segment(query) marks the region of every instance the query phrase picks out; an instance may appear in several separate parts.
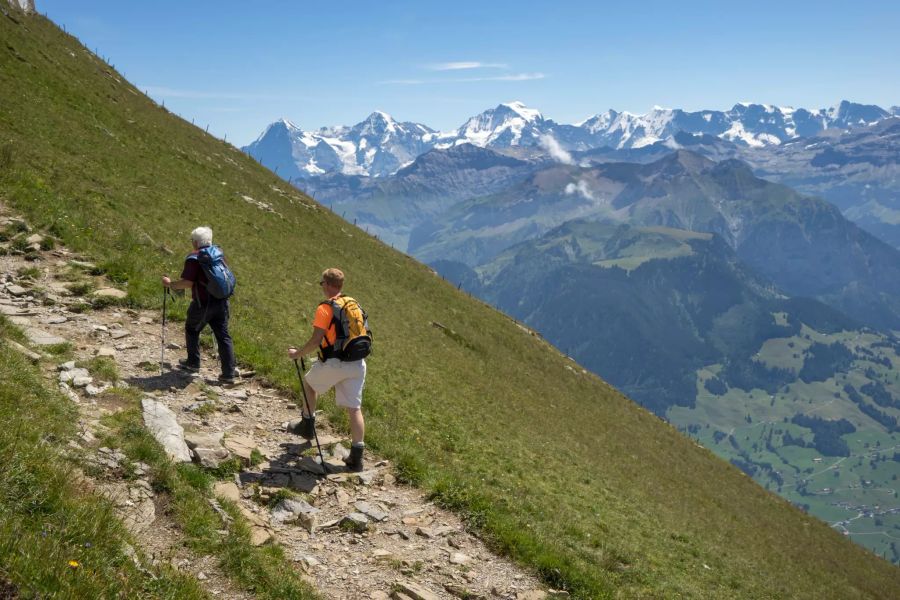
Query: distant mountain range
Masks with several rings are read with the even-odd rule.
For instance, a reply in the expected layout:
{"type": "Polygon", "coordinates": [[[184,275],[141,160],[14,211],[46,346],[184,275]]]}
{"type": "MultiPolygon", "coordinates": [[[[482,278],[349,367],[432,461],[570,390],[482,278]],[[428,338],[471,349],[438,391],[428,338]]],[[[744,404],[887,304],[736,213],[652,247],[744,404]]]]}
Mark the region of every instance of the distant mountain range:
{"type": "Polygon", "coordinates": [[[876,123],[898,113],[897,106],[888,111],[877,106],[843,101],[833,108],[811,110],[741,102],[728,111],[707,110],[692,112],[676,109],[655,108],[645,115],[610,110],[575,124],[559,124],[519,101],[501,104],[469,119],[457,129],[449,132],[439,132],[423,124],[396,121],[387,113],[376,111],[356,125],[325,128],[306,132],[285,119],[274,122],[252,143],[242,149],[286,178],[308,178],[330,173],[379,177],[392,174],[426,151],[465,144],[493,148],[538,148],[560,157],[572,151],[606,147],[617,149],[640,148],[661,142],[670,144],[679,132],[714,136],[744,147],[767,147],[833,130],[844,131],[876,123]]]}

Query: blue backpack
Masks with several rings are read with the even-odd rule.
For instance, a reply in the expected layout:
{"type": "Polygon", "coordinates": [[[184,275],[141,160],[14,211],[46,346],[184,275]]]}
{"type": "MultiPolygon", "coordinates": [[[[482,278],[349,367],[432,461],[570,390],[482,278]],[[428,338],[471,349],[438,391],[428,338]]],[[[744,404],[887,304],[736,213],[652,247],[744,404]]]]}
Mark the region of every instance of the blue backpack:
{"type": "Polygon", "coordinates": [[[197,254],[187,256],[188,260],[197,260],[207,279],[205,286],[210,296],[219,299],[226,299],[233,295],[236,284],[236,278],[224,260],[224,255],[219,247],[213,245],[200,248],[197,254]]]}

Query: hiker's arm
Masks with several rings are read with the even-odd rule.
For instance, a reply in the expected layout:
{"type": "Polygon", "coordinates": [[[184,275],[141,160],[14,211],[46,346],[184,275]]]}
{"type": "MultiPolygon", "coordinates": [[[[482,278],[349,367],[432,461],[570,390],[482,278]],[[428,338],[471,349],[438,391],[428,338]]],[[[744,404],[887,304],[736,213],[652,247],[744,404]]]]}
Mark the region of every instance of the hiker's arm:
{"type": "Polygon", "coordinates": [[[314,326],[312,335],[309,339],[299,350],[292,347],[288,349],[288,354],[291,359],[296,359],[304,356],[318,349],[325,335],[326,331],[314,326]]]}
{"type": "Polygon", "coordinates": [[[162,283],[164,287],[168,287],[175,290],[190,289],[193,285],[193,281],[186,279],[180,279],[173,282],[168,276],[162,276],[162,283]]]}

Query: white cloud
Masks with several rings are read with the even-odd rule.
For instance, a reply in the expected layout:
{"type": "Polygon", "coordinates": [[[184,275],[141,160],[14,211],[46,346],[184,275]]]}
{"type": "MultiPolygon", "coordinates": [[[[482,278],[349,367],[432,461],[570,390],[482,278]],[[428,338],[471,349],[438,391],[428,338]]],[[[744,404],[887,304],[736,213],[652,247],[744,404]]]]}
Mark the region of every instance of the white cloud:
{"type": "Polygon", "coordinates": [[[577,194],[588,200],[595,201],[596,199],[585,180],[579,180],[577,184],[569,182],[564,189],[566,195],[570,195],[577,194]]]}
{"type": "Polygon", "coordinates": [[[443,71],[466,70],[470,69],[491,68],[505,69],[509,67],[505,64],[499,63],[488,63],[477,61],[457,61],[455,62],[436,63],[427,66],[428,70],[443,71]]]}
{"type": "Polygon", "coordinates": [[[547,76],[543,73],[520,73],[515,74],[492,76],[443,79],[398,79],[386,80],[379,82],[380,84],[395,85],[416,85],[437,84],[460,83],[485,82],[495,81],[504,82],[514,82],[536,80],[544,79],[547,76]]]}
{"type": "MultiPolygon", "coordinates": [[[[563,164],[570,165],[574,165],[575,163],[572,157],[559,143],[552,135],[543,135],[540,139],[540,144],[550,155],[553,159],[563,164]]],[[[567,194],[571,193],[567,189],[567,194]]]]}

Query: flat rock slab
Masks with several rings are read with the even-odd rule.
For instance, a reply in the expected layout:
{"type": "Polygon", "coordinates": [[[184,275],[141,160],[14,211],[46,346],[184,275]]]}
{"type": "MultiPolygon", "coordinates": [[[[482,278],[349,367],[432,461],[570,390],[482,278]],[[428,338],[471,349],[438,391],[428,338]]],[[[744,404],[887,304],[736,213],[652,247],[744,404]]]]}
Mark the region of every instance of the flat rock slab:
{"type": "Polygon", "coordinates": [[[291,490],[307,493],[312,493],[316,488],[318,484],[318,478],[310,473],[303,472],[299,473],[291,473],[288,485],[291,490]]]}
{"type": "Polygon", "coordinates": [[[31,362],[36,363],[40,361],[40,355],[34,352],[12,340],[6,338],[5,343],[18,352],[30,360],[31,362]]]}
{"type": "Polygon", "coordinates": [[[355,508],[361,513],[365,515],[374,521],[379,522],[387,520],[390,515],[385,511],[365,501],[360,501],[355,504],[355,508]]]}
{"type": "Polygon", "coordinates": [[[93,296],[98,297],[104,297],[116,299],[123,299],[127,297],[127,292],[113,288],[104,288],[96,290],[93,294],[93,296]]]}
{"type": "Polygon", "coordinates": [[[189,448],[193,449],[198,447],[205,448],[215,448],[222,447],[222,441],[224,436],[224,432],[206,433],[208,432],[193,432],[189,433],[186,433],[184,437],[189,448]]]}
{"type": "Polygon", "coordinates": [[[77,260],[69,260],[69,264],[75,267],[90,270],[97,268],[95,264],[90,262],[77,260]]]}
{"type": "Polygon", "coordinates": [[[7,316],[34,316],[39,314],[38,311],[33,310],[29,309],[18,308],[14,306],[10,305],[0,305],[0,314],[7,316]]]}
{"type": "Polygon", "coordinates": [[[240,490],[234,482],[217,482],[214,487],[214,493],[219,497],[230,500],[236,503],[240,501],[240,490]]]}
{"type": "Polygon", "coordinates": [[[184,430],[177,422],[175,414],[164,405],[150,398],[144,398],[142,402],[143,414],[145,424],[154,437],[162,444],[167,454],[177,462],[191,462],[191,455],[184,439],[184,430]]]}
{"type": "Polygon", "coordinates": [[[437,594],[420,585],[401,581],[394,583],[396,590],[415,600],[440,600],[440,596],[437,594]]]}
{"type": "Polygon", "coordinates": [[[6,288],[10,295],[17,296],[22,296],[28,293],[27,289],[21,286],[17,285],[10,285],[6,288]]]}
{"type": "Polygon", "coordinates": [[[31,343],[40,346],[47,346],[65,343],[66,339],[52,334],[40,329],[29,327],[25,329],[25,334],[31,343]]]}
{"type": "Polygon", "coordinates": [[[251,457],[252,451],[257,448],[257,444],[253,438],[245,436],[235,435],[237,436],[230,436],[224,439],[224,446],[235,455],[241,459],[246,463],[249,464],[251,457]]]}

